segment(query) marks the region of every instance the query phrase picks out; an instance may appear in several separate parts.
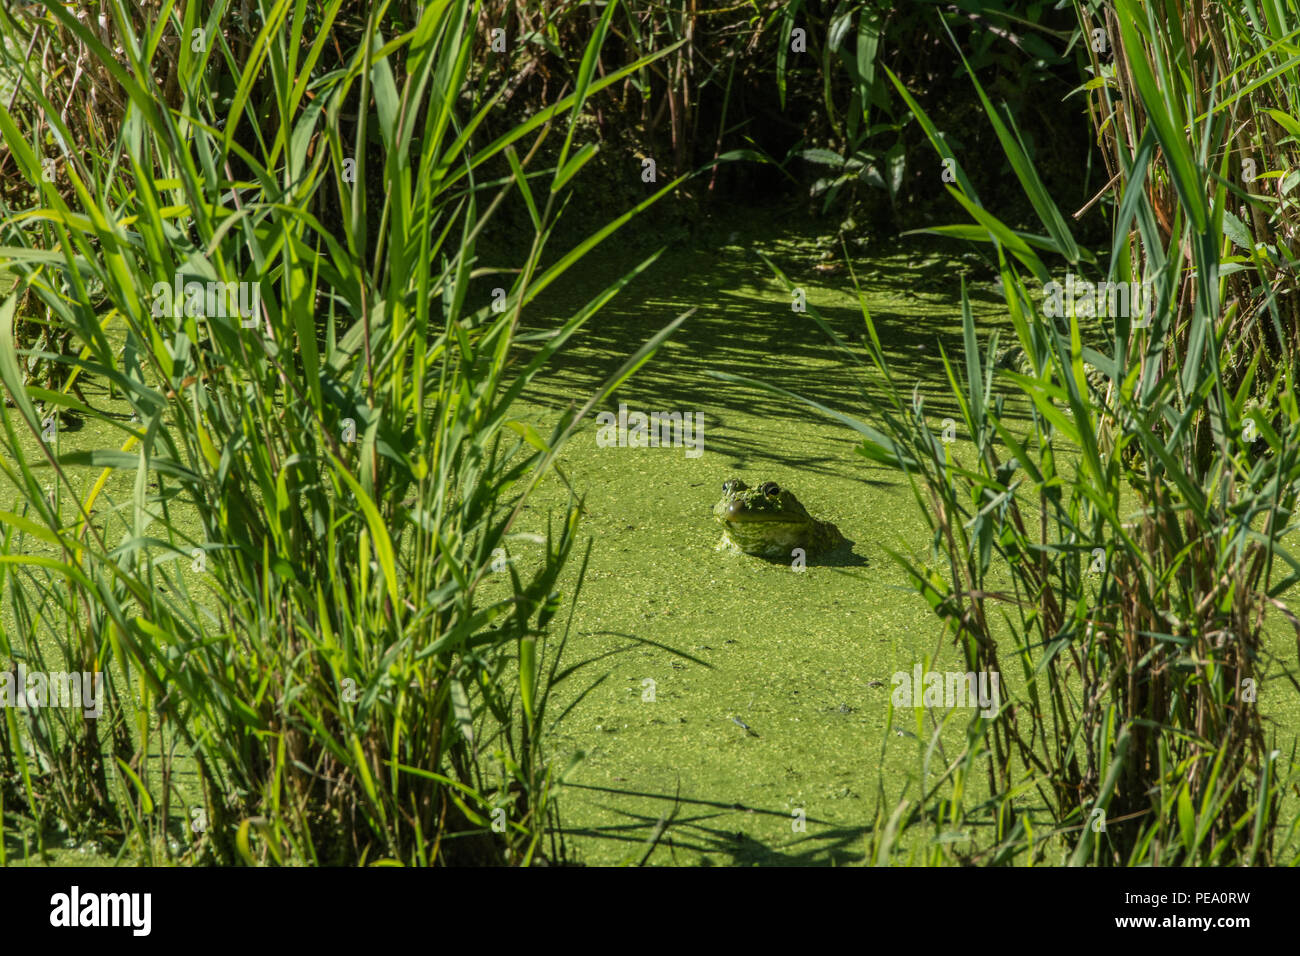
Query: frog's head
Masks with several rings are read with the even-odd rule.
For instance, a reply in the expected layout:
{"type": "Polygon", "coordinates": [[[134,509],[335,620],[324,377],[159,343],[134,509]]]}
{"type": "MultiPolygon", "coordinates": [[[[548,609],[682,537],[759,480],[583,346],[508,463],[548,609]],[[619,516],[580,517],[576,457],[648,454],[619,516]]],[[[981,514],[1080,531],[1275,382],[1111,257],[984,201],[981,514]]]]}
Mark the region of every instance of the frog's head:
{"type": "Polygon", "coordinates": [[[803,547],[815,530],[816,523],[793,493],[780,487],[776,482],[767,481],[752,489],[737,477],[724,481],[722,499],[714,506],[714,514],[725,530],[724,540],[745,553],[772,556],[788,555],[791,548],[803,547]]]}

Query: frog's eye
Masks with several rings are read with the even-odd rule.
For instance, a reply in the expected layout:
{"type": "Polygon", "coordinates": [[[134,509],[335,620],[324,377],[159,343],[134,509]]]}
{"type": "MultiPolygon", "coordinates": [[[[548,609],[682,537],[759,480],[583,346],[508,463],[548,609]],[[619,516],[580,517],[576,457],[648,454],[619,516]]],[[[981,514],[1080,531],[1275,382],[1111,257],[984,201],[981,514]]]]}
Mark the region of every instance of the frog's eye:
{"type": "Polygon", "coordinates": [[[777,497],[780,493],[780,487],[774,482],[769,481],[763,484],[760,489],[763,494],[767,497],[777,497]]]}
{"type": "Polygon", "coordinates": [[[741,480],[732,478],[723,483],[722,488],[724,494],[731,494],[745,489],[746,487],[741,480]]]}

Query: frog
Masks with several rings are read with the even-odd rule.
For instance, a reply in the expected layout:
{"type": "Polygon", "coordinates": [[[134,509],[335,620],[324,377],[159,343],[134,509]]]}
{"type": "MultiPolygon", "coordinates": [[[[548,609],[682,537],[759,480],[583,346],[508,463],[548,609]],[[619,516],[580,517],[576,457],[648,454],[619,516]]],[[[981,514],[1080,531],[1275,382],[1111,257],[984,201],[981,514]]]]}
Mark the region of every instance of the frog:
{"type": "Polygon", "coordinates": [[[752,488],[739,478],[730,478],[722,484],[722,496],[713,509],[714,517],[725,528],[716,550],[775,558],[788,558],[794,549],[803,549],[806,557],[832,551],[846,544],[846,540],[834,524],[813,518],[792,492],[769,480],[752,488]]]}

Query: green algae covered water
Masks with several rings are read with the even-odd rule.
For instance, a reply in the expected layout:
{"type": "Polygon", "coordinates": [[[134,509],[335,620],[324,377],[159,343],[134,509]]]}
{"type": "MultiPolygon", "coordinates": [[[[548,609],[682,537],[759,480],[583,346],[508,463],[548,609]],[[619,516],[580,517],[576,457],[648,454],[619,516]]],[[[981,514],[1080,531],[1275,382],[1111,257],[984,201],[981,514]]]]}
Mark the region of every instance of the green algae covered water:
{"type": "MultiPolygon", "coordinates": [[[[520,412],[538,424],[552,422],[558,409],[596,388],[643,340],[686,308],[698,310],[648,364],[566,445],[559,467],[584,498],[583,532],[594,539],[590,565],[575,613],[570,659],[600,658],[559,695],[569,700],[600,679],[556,730],[551,747],[582,757],[566,777],[561,809],[572,856],[591,865],[641,860],[661,818],[673,819],[648,859],[659,864],[799,864],[861,861],[882,769],[894,783],[892,796],[918,774],[918,727],[887,727],[892,676],[928,658],[934,670],[965,670],[956,651],[942,642],[938,623],[881,546],[920,556],[928,550],[928,531],[901,477],[857,455],[853,432],[805,404],[709,377],[712,369],[769,383],[870,422],[870,376],[836,352],[756,253],[767,253],[846,340],[855,341],[865,330],[850,277],[823,267],[815,240],[770,227],[763,238],[733,236],[711,254],[672,252],[596,317],[589,335],[569,349],[520,412]],[[803,567],[714,550],[721,531],[711,511],[729,477],[789,488],[815,518],[834,523],[853,544],[851,552],[803,567]],[[616,425],[639,414],[695,423],[693,446],[647,447],[616,425]]],[[[937,396],[943,379],[939,346],[960,354],[960,261],[902,249],[855,266],[888,355],[898,371],[937,396]]],[[[531,531],[544,530],[548,499],[559,514],[569,494],[558,479],[531,503],[531,531]]],[[[1000,301],[987,284],[971,289],[982,330],[1000,325],[1000,301]]],[[[594,275],[591,289],[573,288],[547,303],[557,317],[576,308],[600,287],[594,275]]]]}

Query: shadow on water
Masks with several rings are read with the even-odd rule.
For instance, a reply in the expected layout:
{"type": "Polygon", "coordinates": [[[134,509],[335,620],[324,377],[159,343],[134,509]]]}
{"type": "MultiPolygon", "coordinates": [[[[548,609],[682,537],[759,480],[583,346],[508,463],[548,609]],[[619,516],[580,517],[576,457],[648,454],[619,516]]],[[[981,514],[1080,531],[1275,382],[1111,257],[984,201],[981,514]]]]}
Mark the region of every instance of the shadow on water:
{"type": "MultiPolygon", "coordinates": [[[[845,539],[844,543],[828,551],[806,555],[804,560],[805,566],[816,567],[847,568],[869,567],[869,560],[854,551],[855,541],[845,539]]],[[[764,555],[750,554],[745,557],[774,565],[789,566],[791,559],[786,556],[771,557],[764,555]]]]}
{"type": "MultiPolygon", "coordinates": [[[[677,315],[693,306],[699,310],[608,403],[611,410],[621,401],[636,409],[697,409],[710,435],[710,450],[743,459],[769,440],[730,415],[759,416],[766,436],[791,422],[828,419],[802,403],[738,383],[723,383],[705,374],[712,369],[760,381],[818,402],[835,411],[870,422],[884,394],[883,383],[863,347],[867,332],[848,272],[825,276],[814,240],[781,234],[743,248],[731,245],[711,250],[671,250],[608,304],[552,362],[545,391],[530,398],[538,404],[560,409],[610,376],[634,350],[677,315]],[[857,361],[834,346],[808,315],[792,311],[789,296],[756,251],[761,250],[799,286],[830,327],[853,348],[857,361]]],[[[935,415],[956,414],[957,408],[943,398],[948,389],[942,354],[955,361],[962,355],[960,257],[938,256],[904,245],[876,258],[855,262],[854,268],[895,381],[908,397],[916,385],[935,415]]],[[[604,268],[578,278],[560,295],[544,296],[532,311],[534,328],[571,313],[638,261],[623,255],[604,260],[604,268]]],[[[993,326],[1002,328],[1001,343],[1013,340],[1002,299],[985,288],[967,285],[983,350],[993,326]]],[[[792,468],[819,471],[827,456],[825,448],[781,457],[792,468]]],[[[846,428],[843,439],[850,448],[858,441],[846,428]]]]}
{"type": "MultiPolygon", "coordinates": [[[[745,832],[760,820],[790,827],[793,818],[791,809],[763,809],[736,802],[685,798],[675,794],[577,784],[566,784],[575,789],[625,800],[631,798],[656,801],[663,807],[659,814],[647,814],[601,804],[626,822],[587,828],[565,828],[565,837],[580,837],[619,845],[624,862],[650,862],[677,865],[676,851],[695,856],[698,866],[840,866],[867,863],[868,841],[875,825],[853,826],[809,815],[802,819],[808,830],[800,833],[791,829],[792,839],[775,846],[745,832]]],[[[1039,801],[1030,801],[1017,809],[1027,819],[1038,819],[1047,827],[1051,809],[1039,801]]],[[[996,823],[965,821],[966,835],[993,830],[996,823]]],[[[929,818],[935,825],[946,825],[944,819],[929,818]]],[[[972,859],[971,863],[988,862],[972,859]]]]}
{"type": "Polygon", "coordinates": [[[800,834],[786,846],[775,847],[746,833],[735,825],[735,815],[744,814],[742,828],[751,821],[768,820],[788,826],[792,820],[791,811],[754,808],[743,804],[681,797],[677,795],[573,784],[574,789],[606,794],[622,799],[637,798],[661,801],[665,809],[658,815],[646,814],[611,806],[605,807],[627,822],[598,827],[565,829],[565,836],[607,841],[625,846],[623,858],[635,863],[645,858],[663,863],[676,863],[675,855],[678,850],[698,858],[698,866],[709,867],[723,863],[734,866],[836,866],[863,862],[869,826],[845,826],[809,816],[805,822],[817,831],[800,834]],[[647,836],[662,825],[663,833],[652,851],[647,836]]]}

